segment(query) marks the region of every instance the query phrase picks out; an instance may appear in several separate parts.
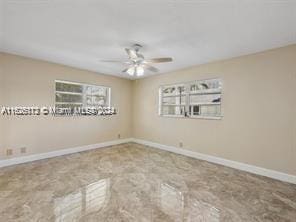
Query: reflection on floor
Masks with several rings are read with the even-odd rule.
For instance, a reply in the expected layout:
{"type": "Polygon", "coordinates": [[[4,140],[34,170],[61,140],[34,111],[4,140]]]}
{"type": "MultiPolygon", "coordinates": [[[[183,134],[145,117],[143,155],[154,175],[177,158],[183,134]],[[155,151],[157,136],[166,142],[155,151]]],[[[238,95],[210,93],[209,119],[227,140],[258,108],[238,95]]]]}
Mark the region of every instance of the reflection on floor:
{"type": "MultiPolygon", "coordinates": [[[[159,195],[160,199],[160,203],[159,206],[162,212],[170,216],[171,221],[183,221],[184,215],[184,197],[182,193],[174,187],[167,184],[160,184],[160,191],[159,195]]],[[[219,222],[219,210],[213,206],[208,203],[201,201],[195,200],[191,207],[190,213],[187,216],[187,221],[204,222],[202,221],[219,222]]]]}
{"type": "Polygon", "coordinates": [[[83,214],[87,214],[92,213],[98,211],[102,208],[108,203],[110,191],[109,188],[109,179],[102,179],[97,182],[93,183],[81,188],[76,191],[66,195],[66,196],[54,199],[54,213],[57,221],[73,221],[78,218],[83,214]]]}
{"type": "Polygon", "coordinates": [[[296,186],[225,167],[159,150],[132,143],[106,148],[9,167],[0,169],[0,221],[126,221],[174,221],[178,222],[185,221],[191,222],[256,221],[295,221],[296,215],[296,186]]]}
{"type": "Polygon", "coordinates": [[[172,186],[169,185],[163,182],[160,186],[160,193],[159,191],[160,202],[159,206],[161,210],[162,211],[166,214],[172,217],[170,218],[178,221],[182,220],[183,216],[184,206],[184,198],[182,194],[182,193],[172,186]]]}

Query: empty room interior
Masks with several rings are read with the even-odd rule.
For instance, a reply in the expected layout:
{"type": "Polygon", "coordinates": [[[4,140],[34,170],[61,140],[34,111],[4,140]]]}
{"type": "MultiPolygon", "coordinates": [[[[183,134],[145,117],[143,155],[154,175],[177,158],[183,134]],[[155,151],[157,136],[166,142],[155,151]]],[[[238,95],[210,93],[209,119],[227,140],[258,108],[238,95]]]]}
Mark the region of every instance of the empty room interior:
{"type": "Polygon", "coordinates": [[[296,222],[296,0],[161,0],[0,0],[0,222],[48,222],[98,221],[129,222],[296,222]]]}

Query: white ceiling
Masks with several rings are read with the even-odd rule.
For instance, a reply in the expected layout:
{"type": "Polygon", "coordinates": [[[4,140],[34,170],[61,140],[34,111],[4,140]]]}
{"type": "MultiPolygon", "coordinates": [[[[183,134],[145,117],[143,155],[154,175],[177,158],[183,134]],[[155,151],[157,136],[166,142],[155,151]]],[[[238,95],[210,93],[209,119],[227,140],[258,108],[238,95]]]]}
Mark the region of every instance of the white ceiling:
{"type": "Polygon", "coordinates": [[[174,58],[174,62],[155,66],[160,69],[160,73],[164,73],[190,66],[252,53],[282,46],[296,43],[296,0],[123,0],[3,0],[2,11],[0,13],[2,22],[1,47],[3,51],[94,71],[129,78],[126,74],[120,73],[124,66],[120,64],[101,63],[100,59],[125,59],[126,55],[123,49],[135,43],[143,44],[143,53],[145,57],[163,57],[170,56],[174,58]]]}

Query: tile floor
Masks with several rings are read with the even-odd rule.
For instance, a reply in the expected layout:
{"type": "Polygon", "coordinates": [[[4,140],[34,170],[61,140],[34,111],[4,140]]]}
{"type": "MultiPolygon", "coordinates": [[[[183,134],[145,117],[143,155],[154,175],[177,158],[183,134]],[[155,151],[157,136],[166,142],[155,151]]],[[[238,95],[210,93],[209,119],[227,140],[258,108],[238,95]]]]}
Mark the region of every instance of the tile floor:
{"type": "Polygon", "coordinates": [[[210,222],[269,221],[279,222],[284,221],[296,222],[296,185],[285,183],[225,167],[132,143],[130,143],[39,161],[0,169],[0,222],[37,221],[133,221],[137,222],[162,221],[210,222]]]}

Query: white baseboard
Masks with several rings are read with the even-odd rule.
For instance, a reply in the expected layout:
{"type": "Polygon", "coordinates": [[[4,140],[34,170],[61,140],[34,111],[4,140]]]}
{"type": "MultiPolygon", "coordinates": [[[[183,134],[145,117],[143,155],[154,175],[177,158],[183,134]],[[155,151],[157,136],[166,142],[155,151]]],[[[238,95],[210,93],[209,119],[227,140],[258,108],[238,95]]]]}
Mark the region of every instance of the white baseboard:
{"type": "Polygon", "coordinates": [[[51,152],[37,154],[19,157],[8,159],[0,160],[0,168],[13,165],[35,161],[64,155],[81,152],[89,150],[111,146],[131,142],[133,142],[164,150],[194,158],[199,159],[218,164],[233,168],[252,173],[259,175],[268,177],[290,183],[296,184],[296,176],[287,174],[280,172],[259,167],[235,161],[225,159],[192,151],[171,146],[161,144],[139,139],[132,138],[123,139],[110,141],[101,143],[71,148],[53,151],[51,152]]]}
{"type": "Polygon", "coordinates": [[[138,139],[134,139],[133,137],[132,142],[133,142],[164,150],[175,153],[202,160],[222,165],[233,168],[252,173],[259,175],[268,177],[290,183],[296,184],[296,176],[276,171],[263,168],[243,163],[225,159],[213,156],[200,153],[188,150],[166,145],[156,143],[144,140],[138,139]]]}
{"type": "Polygon", "coordinates": [[[133,140],[130,138],[126,138],[128,139],[123,139],[110,141],[96,144],[94,144],[83,146],[71,148],[59,150],[54,151],[45,153],[36,154],[25,156],[8,159],[2,160],[0,160],[0,168],[3,167],[19,164],[24,163],[50,158],[64,155],[71,154],[84,151],[100,148],[116,145],[130,142],[133,140]]]}

